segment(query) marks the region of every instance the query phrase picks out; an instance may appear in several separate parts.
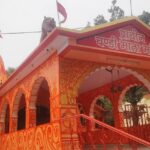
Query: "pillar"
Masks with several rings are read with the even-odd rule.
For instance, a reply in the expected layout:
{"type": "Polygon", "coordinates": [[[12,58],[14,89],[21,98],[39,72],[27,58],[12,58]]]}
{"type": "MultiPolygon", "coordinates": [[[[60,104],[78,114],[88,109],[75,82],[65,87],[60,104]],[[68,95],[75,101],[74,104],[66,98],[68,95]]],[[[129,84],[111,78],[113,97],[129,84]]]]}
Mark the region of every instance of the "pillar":
{"type": "Polygon", "coordinates": [[[120,128],[122,123],[121,122],[120,117],[120,113],[118,109],[118,102],[120,93],[114,93],[113,98],[114,102],[113,100],[113,110],[114,116],[115,126],[116,128],[120,128]]]}
{"type": "Polygon", "coordinates": [[[62,102],[61,106],[61,110],[60,115],[61,113],[61,118],[65,118],[64,119],[61,123],[61,132],[62,148],[64,150],[72,149],[76,150],[80,150],[81,149],[79,139],[78,130],[78,126],[77,122],[78,119],[74,117],[77,113],[76,97],[75,95],[69,94],[68,96],[68,93],[65,97],[65,95],[61,95],[61,102],[62,102]],[[68,118],[70,119],[67,119],[68,118]]]}
{"type": "Polygon", "coordinates": [[[17,116],[13,116],[11,119],[11,127],[10,131],[13,132],[17,131],[17,123],[18,117],[17,116]]]}
{"type": "Polygon", "coordinates": [[[4,122],[0,121],[0,134],[4,133],[4,122]]]}
{"type": "Polygon", "coordinates": [[[26,119],[25,126],[27,130],[29,127],[29,116],[30,118],[29,112],[29,108],[30,107],[26,106],[26,111],[25,109],[26,113],[25,111],[26,115],[26,119]]]}
{"type": "Polygon", "coordinates": [[[33,108],[30,107],[28,111],[27,109],[28,113],[27,116],[29,113],[29,127],[35,127],[36,125],[36,107],[31,107],[33,108]]]}

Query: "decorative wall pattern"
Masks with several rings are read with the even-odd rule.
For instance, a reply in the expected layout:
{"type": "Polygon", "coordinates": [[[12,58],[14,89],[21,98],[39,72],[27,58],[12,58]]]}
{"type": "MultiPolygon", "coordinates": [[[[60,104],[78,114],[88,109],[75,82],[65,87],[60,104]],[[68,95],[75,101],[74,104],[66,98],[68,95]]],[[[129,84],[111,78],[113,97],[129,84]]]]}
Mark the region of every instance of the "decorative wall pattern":
{"type": "Polygon", "coordinates": [[[62,60],[60,64],[60,86],[61,100],[61,104],[64,105],[76,105],[76,97],[78,94],[78,88],[81,80],[82,82],[83,78],[95,68],[96,68],[97,65],[93,63],[89,62],[80,61],[76,60],[64,59],[66,60],[62,60]]]}
{"type": "Polygon", "coordinates": [[[0,136],[0,150],[61,150],[60,135],[60,126],[58,123],[55,123],[51,124],[47,124],[33,128],[28,129],[17,132],[12,133],[3,135],[4,136],[0,136]]]}

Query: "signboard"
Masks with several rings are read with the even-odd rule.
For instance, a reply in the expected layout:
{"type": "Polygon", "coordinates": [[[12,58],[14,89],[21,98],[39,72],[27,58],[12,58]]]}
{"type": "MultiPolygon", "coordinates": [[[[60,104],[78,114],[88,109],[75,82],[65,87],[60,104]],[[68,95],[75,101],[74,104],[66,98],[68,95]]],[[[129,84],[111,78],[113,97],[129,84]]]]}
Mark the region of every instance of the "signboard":
{"type": "Polygon", "coordinates": [[[149,38],[137,29],[131,26],[127,26],[122,28],[114,29],[114,30],[103,33],[98,34],[93,36],[78,40],[78,44],[97,47],[105,49],[109,49],[109,50],[125,52],[136,54],[142,54],[140,55],[150,56],[150,38],[149,38]]]}

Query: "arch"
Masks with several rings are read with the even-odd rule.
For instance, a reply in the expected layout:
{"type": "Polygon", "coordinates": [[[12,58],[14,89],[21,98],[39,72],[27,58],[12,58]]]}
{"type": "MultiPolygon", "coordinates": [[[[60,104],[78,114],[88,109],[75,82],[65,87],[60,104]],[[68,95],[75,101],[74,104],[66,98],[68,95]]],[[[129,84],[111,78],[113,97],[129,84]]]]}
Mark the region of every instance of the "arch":
{"type": "Polygon", "coordinates": [[[90,111],[89,112],[89,116],[93,116],[94,112],[94,107],[98,98],[105,96],[103,95],[99,95],[95,97],[91,104],[90,111]]]}
{"type": "Polygon", "coordinates": [[[94,69],[94,70],[87,74],[87,73],[82,76],[82,80],[80,77],[78,84],[77,82],[77,90],[78,90],[84,80],[90,77],[91,75],[100,70],[105,70],[107,68],[112,68],[125,71],[129,73],[135,77],[142,83],[143,83],[143,84],[150,92],[150,83],[144,76],[140,74],[136,71],[135,71],[130,68],[121,67],[115,66],[109,66],[105,65],[107,66],[102,66],[95,68],[94,69]]]}
{"type": "Polygon", "coordinates": [[[39,90],[41,84],[44,79],[45,81],[45,77],[39,77],[39,78],[35,80],[32,87],[30,99],[29,106],[31,108],[35,108],[36,106],[36,100],[37,94],[39,90]]]}
{"type": "MultiPolygon", "coordinates": [[[[122,101],[127,91],[131,88],[139,85],[138,83],[137,84],[135,83],[135,84],[132,84],[128,86],[126,88],[124,88],[119,97],[119,100],[118,100],[118,109],[120,113],[120,111],[122,111],[121,106],[122,105],[122,101]]],[[[147,87],[146,88],[147,88],[147,87]]],[[[148,90],[148,89],[147,90],[148,90]]]]}
{"type": "Polygon", "coordinates": [[[30,114],[30,127],[33,126],[42,124],[50,122],[50,91],[49,87],[48,82],[45,77],[40,77],[34,81],[31,92],[30,100],[29,104],[30,114]]]}
{"type": "MultiPolygon", "coordinates": [[[[13,101],[13,109],[12,116],[15,117],[17,116],[19,106],[20,100],[23,94],[24,94],[24,97],[26,95],[23,93],[26,93],[21,89],[19,89],[16,93],[16,94],[13,101]]],[[[25,106],[26,104],[26,98],[25,100],[25,106]]]]}
{"type": "Polygon", "coordinates": [[[122,105],[122,101],[127,91],[131,88],[135,86],[138,86],[138,84],[132,84],[130,85],[125,88],[124,88],[119,97],[118,104],[118,110],[119,114],[120,118],[119,116],[121,128],[122,126],[123,128],[125,123],[124,122],[123,112],[122,105]]]}
{"type": "MultiPolygon", "coordinates": [[[[113,111],[113,109],[111,101],[109,98],[103,95],[98,95],[100,96],[96,96],[93,101],[92,101],[89,115],[93,117],[96,117],[95,110],[96,106],[99,106],[101,105],[98,105],[98,102],[102,101],[101,98],[105,98],[104,97],[108,99],[106,99],[111,105],[111,112],[103,106],[99,107],[97,107],[99,111],[100,110],[101,110],[103,111],[99,112],[101,114],[102,112],[102,115],[100,115],[102,120],[99,121],[103,121],[108,124],[114,126],[114,122],[114,120],[112,120],[113,122],[109,122],[111,121],[107,119],[110,119],[110,117],[112,117],[111,120],[112,119],[114,118],[112,113],[113,111]],[[109,116],[109,118],[107,117],[109,116]]],[[[97,117],[96,119],[98,119],[97,117]]]]}
{"type": "Polygon", "coordinates": [[[122,101],[127,91],[131,88],[135,86],[138,86],[138,84],[132,84],[130,85],[125,88],[124,88],[119,97],[118,104],[118,108],[119,112],[122,112],[122,107],[121,109],[122,101]]]}
{"type": "Polygon", "coordinates": [[[12,118],[12,131],[21,130],[21,129],[25,129],[26,121],[26,98],[24,93],[26,93],[21,89],[19,89],[16,94],[13,102],[12,118]]]}
{"type": "Polygon", "coordinates": [[[8,99],[5,99],[3,104],[2,104],[0,116],[0,127],[1,131],[0,132],[3,133],[9,133],[9,129],[10,119],[10,107],[8,99]]]}
{"type": "MultiPolygon", "coordinates": [[[[84,73],[81,78],[80,77],[77,83],[74,87],[76,87],[76,90],[79,94],[79,91],[82,89],[80,88],[85,86],[82,86],[89,79],[90,82],[92,78],[92,75],[97,72],[101,70],[106,71],[106,69],[111,70],[109,71],[113,70],[117,70],[115,71],[119,70],[133,76],[138,82],[139,83],[140,83],[150,91],[150,81],[143,76],[141,72],[141,74],[137,71],[131,68],[121,67],[123,66],[118,67],[120,66],[110,65],[112,66],[108,65],[105,65],[101,66],[96,66],[87,70],[88,71],[84,73]]],[[[118,127],[119,123],[120,117],[120,114],[117,113],[118,111],[118,102],[115,102],[116,107],[117,109],[114,110],[114,112],[116,116],[115,122],[118,124],[116,124],[118,127]]],[[[92,111],[91,110],[92,110],[94,106],[94,102],[93,102],[91,107],[89,115],[91,116],[92,115],[92,111]]],[[[118,100],[120,99],[117,97],[121,95],[117,94],[115,95],[118,100]]],[[[132,83],[132,84],[136,83],[136,81],[132,83]]],[[[116,73],[117,75],[117,72],[116,73]]]]}
{"type": "Polygon", "coordinates": [[[120,119],[121,119],[121,123],[123,127],[130,127],[138,124],[143,125],[147,124],[148,122],[146,121],[149,115],[148,114],[148,107],[145,105],[140,103],[140,99],[135,103],[137,104],[133,106],[132,103],[129,102],[123,103],[123,100],[126,95],[127,92],[130,91],[131,88],[135,87],[142,87],[146,90],[148,91],[146,92],[149,92],[147,88],[142,85],[142,86],[140,85],[142,84],[133,84],[128,86],[127,86],[122,92],[120,96],[119,101],[118,109],[121,116],[120,119]],[[132,117],[135,116],[137,117],[132,117]],[[144,112],[144,116],[143,114],[144,112]],[[137,116],[138,114],[138,118],[137,116]],[[134,108],[136,109],[133,109],[134,108]],[[139,119],[136,119],[137,118],[139,119]]]}
{"type": "MultiPolygon", "coordinates": [[[[144,76],[133,70],[128,68],[122,67],[120,67],[120,69],[128,72],[138,79],[142,84],[143,82],[143,84],[150,92],[150,81],[148,81],[148,80],[144,78],[144,76]]],[[[116,68],[117,68],[117,67],[116,66],[116,68]]],[[[119,69],[119,68],[118,67],[118,69],[119,69]]]]}

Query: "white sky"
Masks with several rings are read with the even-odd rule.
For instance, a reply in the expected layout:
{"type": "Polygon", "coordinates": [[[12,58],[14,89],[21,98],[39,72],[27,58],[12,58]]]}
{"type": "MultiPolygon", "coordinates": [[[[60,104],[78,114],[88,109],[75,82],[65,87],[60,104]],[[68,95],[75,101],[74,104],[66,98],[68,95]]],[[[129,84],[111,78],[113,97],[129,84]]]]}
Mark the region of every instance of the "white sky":
{"type": "MultiPolygon", "coordinates": [[[[41,30],[41,26],[44,16],[54,17],[57,23],[56,0],[0,0],[0,30],[3,32],[16,32],[37,31],[41,30]]],[[[86,25],[89,20],[93,24],[93,19],[99,14],[103,14],[106,19],[109,19],[109,14],[107,10],[110,8],[112,0],[58,0],[66,9],[68,16],[68,20],[61,26],[71,28],[83,27],[86,25]]],[[[40,33],[36,33],[32,34],[10,35],[3,35],[3,39],[0,39],[0,54],[3,58],[4,62],[6,68],[11,67],[16,67],[20,65],[23,61],[38,45],[40,37],[40,33]]],[[[136,16],[142,14],[143,10],[150,12],[150,0],[132,0],[133,10],[133,14],[136,16]]],[[[128,16],[130,15],[130,0],[118,0],[117,4],[125,11],[125,15],[128,16]]]]}

